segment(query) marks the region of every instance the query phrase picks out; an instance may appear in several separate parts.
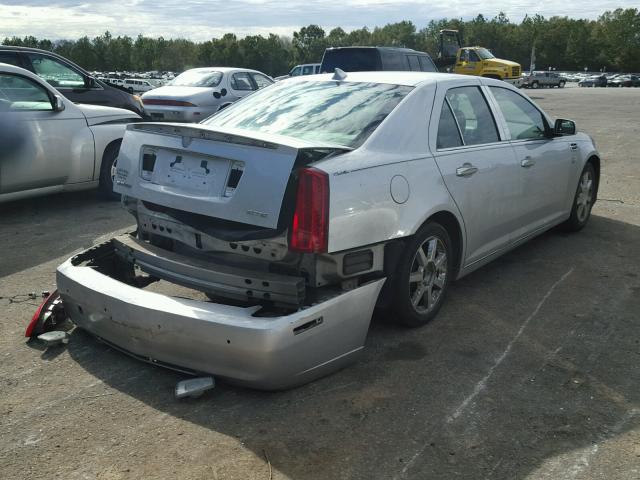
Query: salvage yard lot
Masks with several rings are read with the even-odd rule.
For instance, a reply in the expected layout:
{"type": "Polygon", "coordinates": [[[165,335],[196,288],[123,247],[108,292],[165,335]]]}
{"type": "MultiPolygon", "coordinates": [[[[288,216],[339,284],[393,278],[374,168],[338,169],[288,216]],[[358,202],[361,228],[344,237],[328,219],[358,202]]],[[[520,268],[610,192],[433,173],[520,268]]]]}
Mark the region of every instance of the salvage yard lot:
{"type": "Polygon", "coordinates": [[[45,350],[27,345],[21,335],[36,305],[21,293],[54,289],[55,267],[73,252],[134,223],[118,204],[100,201],[94,193],[67,194],[0,205],[0,372],[0,470],[3,478],[126,479],[151,478],[240,479],[320,479],[639,479],[640,469],[640,89],[572,89],[527,91],[551,115],[575,119],[579,129],[593,135],[604,160],[599,199],[587,228],[578,234],[547,233],[454,284],[437,320],[420,330],[392,327],[381,314],[374,320],[362,359],[357,364],[308,385],[285,392],[267,393],[220,385],[198,400],[174,400],[172,387],[185,376],[130,359],[75,330],[67,347],[45,350]]]}

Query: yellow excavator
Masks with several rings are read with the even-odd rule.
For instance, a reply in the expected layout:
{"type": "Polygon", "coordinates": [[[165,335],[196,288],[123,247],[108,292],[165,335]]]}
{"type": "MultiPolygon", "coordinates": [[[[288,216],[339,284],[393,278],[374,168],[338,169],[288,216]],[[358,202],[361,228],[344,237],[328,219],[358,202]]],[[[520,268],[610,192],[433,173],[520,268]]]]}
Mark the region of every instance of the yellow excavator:
{"type": "Polygon", "coordinates": [[[512,61],[496,58],[488,49],[479,46],[463,47],[458,30],[440,30],[440,46],[436,62],[437,66],[442,70],[446,69],[452,73],[470,75],[475,75],[502,80],[514,85],[518,88],[522,86],[521,65],[512,61]]]}

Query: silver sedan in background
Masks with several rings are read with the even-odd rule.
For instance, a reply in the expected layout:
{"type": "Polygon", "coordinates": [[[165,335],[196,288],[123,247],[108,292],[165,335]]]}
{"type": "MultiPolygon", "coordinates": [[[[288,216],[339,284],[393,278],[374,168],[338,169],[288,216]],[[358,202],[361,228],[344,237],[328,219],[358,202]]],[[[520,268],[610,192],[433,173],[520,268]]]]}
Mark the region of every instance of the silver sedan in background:
{"type": "Polygon", "coordinates": [[[113,196],[112,168],[116,160],[126,124],[140,120],[139,115],[127,110],[103,106],[74,104],[38,76],[24,69],[11,65],[0,63],[0,202],[50,193],[99,187],[108,196],[113,196]]]}
{"type": "Polygon", "coordinates": [[[146,110],[154,121],[199,122],[243,97],[251,93],[274,83],[273,79],[262,73],[254,70],[224,67],[193,68],[186,71],[164,86],[145,93],[141,96],[146,110]]]}

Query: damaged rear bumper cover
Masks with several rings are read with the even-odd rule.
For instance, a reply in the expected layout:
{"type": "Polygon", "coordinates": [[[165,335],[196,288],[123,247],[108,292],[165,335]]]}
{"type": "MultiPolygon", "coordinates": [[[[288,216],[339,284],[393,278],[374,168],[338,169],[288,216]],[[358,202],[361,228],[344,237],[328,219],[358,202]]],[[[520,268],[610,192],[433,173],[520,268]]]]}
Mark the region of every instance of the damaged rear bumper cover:
{"type": "Polygon", "coordinates": [[[128,285],[86,266],[78,266],[70,259],[57,268],[57,283],[67,314],[76,325],[115,347],[144,360],[172,368],[195,373],[205,373],[224,378],[234,383],[260,389],[282,389],[302,384],[329,373],[352,362],[363,348],[374,306],[385,279],[375,280],[353,290],[341,293],[325,301],[283,316],[275,317],[257,317],[253,315],[260,307],[240,307],[167,296],[128,285]]]}

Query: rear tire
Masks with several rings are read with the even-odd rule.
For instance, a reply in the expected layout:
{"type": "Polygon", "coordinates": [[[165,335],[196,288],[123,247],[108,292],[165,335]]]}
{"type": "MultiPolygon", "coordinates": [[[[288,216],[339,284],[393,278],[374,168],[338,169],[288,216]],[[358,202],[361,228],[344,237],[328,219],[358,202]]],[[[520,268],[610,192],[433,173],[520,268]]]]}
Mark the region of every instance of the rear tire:
{"type": "Polygon", "coordinates": [[[100,193],[105,199],[112,200],[119,200],[122,196],[114,192],[113,189],[117,159],[121,142],[119,141],[108,145],[103,156],[99,181],[99,189],[100,193]]]}
{"type": "Polygon", "coordinates": [[[558,84],[558,88],[564,88],[565,86],[565,82],[562,81],[558,84]]]}
{"type": "Polygon", "coordinates": [[[533,81],[535,82],[532,82],[531,87],[533,89],[538,89],[539,87],[539,85],[537,81],[533,81]]]}
{"type": "Polygon", "coordinates": [[[561,228],[565,231],[574,232],[581,230],[587,223],[590,217],[591,210],[596,198],[596,182],[595,169],[590,161],[585,166],[580,176],[570,216],[568,220],[561,224],[561,228]]]}
{"type": "Polygon", "coordinates": [[[395,322],[408,327],[418,327],[426,324],[435,318],[444,300],[449,283],[450,276],[454,270],[453,250],[449,234],[445,228],[437,223],[431,222],[424,225],[407,244],[400,258],[395,283],[392,287],[393,292],[392,311],[395,316],[395,322]]]}

